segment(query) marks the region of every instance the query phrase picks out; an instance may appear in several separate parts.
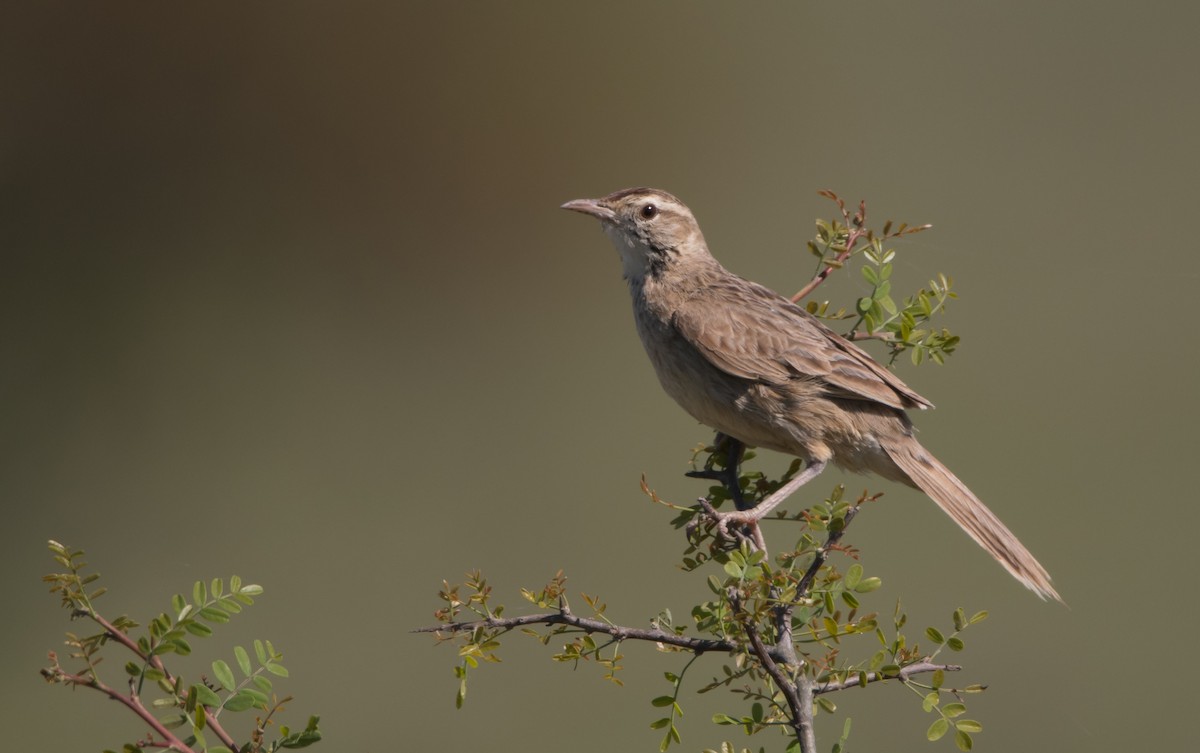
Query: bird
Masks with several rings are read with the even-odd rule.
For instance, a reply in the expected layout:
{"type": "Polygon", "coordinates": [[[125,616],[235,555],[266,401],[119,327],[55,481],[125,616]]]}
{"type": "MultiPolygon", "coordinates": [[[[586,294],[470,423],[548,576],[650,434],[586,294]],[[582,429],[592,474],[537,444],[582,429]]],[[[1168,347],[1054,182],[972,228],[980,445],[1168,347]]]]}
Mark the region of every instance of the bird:
{"type": "Polygon", "coordinates": [[[730,524],[751,528],[761,543],[758,524],[768,513],[832,463],[851,472],[867,472],[921,490],[1015,578],[1041,598],[1062,601],[1045,568],[969,488],[918,441],[907,411],[934,406],[865,352],[786,297],[726,270],[711,254],[694,214],[681,200],[663,190],[639,187],[620,190],[601,198],[569,200],[561,208],[595,217],[617,250],[632,299],[635,326],[663,390],[696,420],[739,442],[799,457],[804,469],[752,509],[717,513],[720,531],[727,533],[730,524]]]}

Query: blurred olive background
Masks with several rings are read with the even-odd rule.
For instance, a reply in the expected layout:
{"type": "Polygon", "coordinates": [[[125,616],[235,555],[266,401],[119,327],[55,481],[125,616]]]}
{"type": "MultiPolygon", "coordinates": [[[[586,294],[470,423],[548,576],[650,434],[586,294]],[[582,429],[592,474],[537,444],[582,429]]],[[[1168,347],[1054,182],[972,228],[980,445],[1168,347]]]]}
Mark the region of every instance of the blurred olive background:
{"type": "MultiPolygon", "coordinates": [[[[885,612],[902,596],[915,628],[948,625],[952,608],[991,609],[992,619],[967,633],[962,682],[991,685],[969,701],[980,750],[1120,750],[1187,745],[1179,720],[1195,694],[1185,679],[1196,610],[1186,587],[1197,508],[1188,491],[1197,419],[1193,300],[1200,273],[1191,240],[1200,154],[1195,3],[456,3],[266,2],[202,8],[182,4],[44,3],[8,9],[0,42],[0,181],[2,450],[3,698],[6,738],[14,750],[100,750],[140,736],[141,725],[95,694],[44,686],[36,672],[70,625],[38,577],[53,568],[43,542],[52,537],[86,549],[111,591],[99,605],[144,620],[197,579],[234,574],[266,586],[264,597],[181,665],[192,676],[256,636],[274,640],[292,671],[290,722],[320,712],[329,750],[656,750],[649,699],[669,690],[661,675],[682,661],[628,644],[624,689],[603,681],[597,668],[556,666],[533,640],[510,637],[500,664],[475,673],[465,709],[454,711],[454,650],[408,630],[431,622],[441,581],[483,567],[510,613],[522,609],[518,592],[565,568],[573,591],[601,595],[615,620],[640,626],[664,606],[681,616],[707,593],[700,579],[674,569],[683,540],[637,490],[641,472],[664,497],[686,503],[705,487],[682,477],[693,446],[710,437],[661,394],[634,334],[616,255],[592,220],[557,209],[563,201],[642,184],[670,189],[693,207],[717,256],[734,271],[790,293],[813,272],[803,243],[832,208],[818,188],[868,200],[870,217],[936,226],[902,245],[896,288],[910,291],[940,270],[953,275],[962,298],[945,321],[965,339],[948,366],[901,367],[901,376],[940,407],[919,417],[923,440],[1001,514],[1048,567],[1071,608],[1038,603],[917,494],[878,481],[850,478],[851,488],[888,492],[852,531],[869,571],[886,577],[872,605],[885,612]]],[[[931,750],[918,700],[896,685],[835,698],[855,720],[850,749],[931,750]]],[[[687,694],[683,751],[717,746],[724,739],[782,750],[782,740],[710,726],[712,712],[743,710],[732,696],[687,694]]],[[[860,290],[856,276],[840,276],[820,292],[845,304],[860,290]]],[[[715,656],[692,668],[692,689],[720,670],[715,656]]],[[[819,727],[826,749],[842,720],[819,727]]],[[[811,494],[824,494],[840,477],[829,473],[811,494]]]]}

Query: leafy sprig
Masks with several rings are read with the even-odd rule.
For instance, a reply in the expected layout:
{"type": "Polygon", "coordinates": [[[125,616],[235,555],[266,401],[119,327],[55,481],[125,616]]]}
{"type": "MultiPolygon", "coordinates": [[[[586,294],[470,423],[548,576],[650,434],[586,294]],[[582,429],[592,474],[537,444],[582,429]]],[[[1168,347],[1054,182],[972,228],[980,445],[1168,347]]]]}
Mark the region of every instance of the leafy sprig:
{"type": "Polygon", "coordinates": [[[215,753],[264,753],[306,747],[321,739],[317,716],[311,716],[301,731],[280,725],[276,739],[267,740],[267,731],[292,697],[279,698],[268,675],[288,677],[281,655],[269,641],[253,641],[255,664],[244,647],[234,646],[234,660],[243,677],[239,681],[228,663],[219,659],[211,663],[215,684],[202,677],[200,682],[188,683],[168,669],[163,657],[173,654],[183,656],[192,654],[191,638],[210,638],[216,626],[226,623],[264,591],[260,585],[244,584],[237,575],[230,577],[228,591],[222,578],[195,582],[190,601],[178,593],[171,599],[171,611],[160,613],[148,623],[146,633],[135,640],[129,633],[139,625],[124,615],[109,621],[93,605],[106,589],[89,590],[100,574],[85,572],[84,552],[50,540],[53,559],[66,570],[44,576],[52,593],[58,593],[73,619],[86,619],[99,626],[100,631],[84,637],[67,632],[68,659],[82,661],[82,669],[66,669],[55,652],[49,653],[50,665],[41,671],[48,682],[93,689],[124,705],[147,724],[150,732],[138,743],[126,743],[121,749],[127,753],[137,753],[147,747],[163,747],[186,753],[204,751],[215,753]],[[116,643],[133,656],[124,665],[128,689],[123,691],[103,680],[98,670],[103,658],[100,653],[109,643],[116,643]],[[219,721],[222,714],[252,711],[259,712],[246,742],[239,745],[219,721]],[[157,690],[157,697],[147,699],[148,685],[157,690]],[[217,739],[210,744],[206,731],[217,739]],[[175,734],[180,727],[189,732],[175,734]]]}

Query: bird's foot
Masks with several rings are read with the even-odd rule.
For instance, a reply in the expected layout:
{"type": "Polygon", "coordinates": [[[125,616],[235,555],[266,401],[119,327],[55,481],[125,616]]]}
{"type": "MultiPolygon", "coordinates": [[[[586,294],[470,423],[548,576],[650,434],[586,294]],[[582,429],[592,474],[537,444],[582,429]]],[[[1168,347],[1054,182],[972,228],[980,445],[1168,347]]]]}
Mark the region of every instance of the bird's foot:
{"type": "MultiPolygon", "coordinates": [[[[737,544],[743,541],[747,541],[756,549],[766,552],[765,539],[759,525],[760,515],[756,515],[753,510],[739,510],[727,512],[717,511],[708,500],[701,498],[699,502],[704,511],[704,516],[713,522],[719,539],[737,544]]],[[[692,525],[700,520],[699,515],[692,525]]]]}

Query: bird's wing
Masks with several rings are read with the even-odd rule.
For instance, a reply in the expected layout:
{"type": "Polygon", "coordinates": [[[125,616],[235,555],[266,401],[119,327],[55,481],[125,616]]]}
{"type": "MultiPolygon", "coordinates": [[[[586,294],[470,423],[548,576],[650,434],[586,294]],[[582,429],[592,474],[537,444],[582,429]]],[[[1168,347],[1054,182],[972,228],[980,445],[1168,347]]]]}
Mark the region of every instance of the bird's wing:
{"type": "Polygon", "coordinates": [[[715,280],[688,298],[673,314],[672,322],[677,331],[717,368],[737,377],[768,383],[780,384],[795,378],[815,378],[823,382],[830,396],[873,401],[901,409],[932,407],[932,404],[875,361],[863,350],[841,337],[797,305],[762,286],[731,275],[724,279],[715,280]]]}

